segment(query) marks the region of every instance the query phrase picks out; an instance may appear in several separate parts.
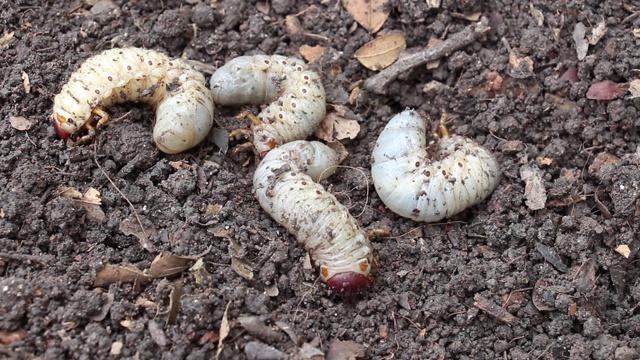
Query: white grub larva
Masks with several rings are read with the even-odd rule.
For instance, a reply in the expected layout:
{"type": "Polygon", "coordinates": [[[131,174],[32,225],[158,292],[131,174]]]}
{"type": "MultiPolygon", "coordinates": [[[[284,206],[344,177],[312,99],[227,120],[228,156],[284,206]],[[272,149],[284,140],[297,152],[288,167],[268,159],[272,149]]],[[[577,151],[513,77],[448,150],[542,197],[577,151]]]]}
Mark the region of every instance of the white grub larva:
{"type": "Polygon", "coordinates": [[[336,152],[327,146],[318,142],[294,141],[278,147],[268,152],[257,168],[254,177],[254,186],[257,198],[263,209],[297,238],[298,242],[308,250],[311,258],[320,269],[321,276],[331,291],[341,294],[352,294],[364,291],[374,283],[370,273],[374,259],[371,245],[365,232],[359,228],[355,220],[349,213],[347,208],[316,182],[326,178],[335,172],[340,161],[336,152]]]}
{"type": "Polygon", "coordinates": [[[54,100],[53,115],[54,126],[59,136],[65,138],[81,129],[86,129],[91,137],[94,131],[91,123],[93,115],[101,116],[98,126],[107,121],[108,115],[101,109],[117,103],[130,102],[138,102],[153,105],[156,109],[156,120],[153,135],[155,143],[161,151],[171,154],[178,153],[193,147],[205,138],[213,124],[214,104],[210,93],[206,86],[204,76],[180,59],[171,60],[165,55],[157,51],[135,48],[118,48],[104,51],[88,59],[72,75],[54,100]]]}
{"type": "Polygon", "coordinates": [[[270,103],[257,116],[259,123],[252,124],[253,144],[258,153],[262,153],[287,142],[302,139],[313,133],[326,114],[325,90],[317,72],[309,71],[302,60],[280,56],[254,55],[256,56],[241,56],[233,59],[217,70],[209,81],[215,104],[226,106],[256,105],[270,103]]]}
{"type": "Polygon", "coordinates": [[[432,222],[455,215],[485,199],[498,186],[500,178],[500,169],[496,159],[490,152],[471,140],[457,135],[449,135],[441,122],[442,136],[433,147],[426,148],[427,125],[425,120],[413,110],[407,110],[392,118],[380,135],[372,153],[372,176],[375,188],[380,198],[389,209],[402,216],[418,221],[432,222]]]}

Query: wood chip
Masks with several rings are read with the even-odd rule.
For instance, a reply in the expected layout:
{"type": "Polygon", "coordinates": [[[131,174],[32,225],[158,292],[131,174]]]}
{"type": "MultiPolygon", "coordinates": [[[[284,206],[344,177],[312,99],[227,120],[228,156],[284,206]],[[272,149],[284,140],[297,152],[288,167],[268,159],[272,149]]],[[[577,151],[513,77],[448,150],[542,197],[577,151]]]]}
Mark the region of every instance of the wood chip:
{"type": "Polygon", "coordinates": [[[518,323],[518,319],[507,311],[507,310],[499,306],[483,296],[478,293],[474,297],[474,306],[481,310],[498,319],[508,324],[514,324],[518,323]]]}
{"type": "Polygon", "coordinates": [[[576,44],[576,48],[577,56],[578,60],[583,60],[586,56],[588,51],[589,45],[588,41],[585,37],[587,29],[583,23],[579,22],[574,26],[574,30],[572,35],[573,39],[576,44]]]}
{"type": "Polygon", "coordinates": [[[230,324],[228,318],[228,311],[230,306],[232,302],[229,301],[225,309],[221,323],[219,335],[216,357],[217,360],[219,359],[223,349],[224,341],[228,335],[230,331],[230,324]]]}
{"type": "Polygon", "coordinates": [[[628,259],[630,257],[631,251],[628,245],[624,244],[617,246],[614,250],[623,256],[628,259]]]}

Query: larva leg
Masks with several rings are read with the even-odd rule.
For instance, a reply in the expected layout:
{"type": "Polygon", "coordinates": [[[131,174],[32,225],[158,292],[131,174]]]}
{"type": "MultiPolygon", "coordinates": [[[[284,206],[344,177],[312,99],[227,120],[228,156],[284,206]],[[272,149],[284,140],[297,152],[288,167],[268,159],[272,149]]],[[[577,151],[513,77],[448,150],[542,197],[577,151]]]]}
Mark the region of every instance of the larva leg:
{"type": "Polygon", "coordinates": [[[243,111],[237,115],[236,114],[236,119],[241,119],[246,118],[250,120],[254,125],[258,125],[261,123],[260,119],[251,112],[248,110],[244,110],[246,111],[243,111]]]}
{"type": "Polygon", "coordinates": [[[97,116],[98,118],[96,125],[96,128],[100,128],[110,120],[110,116],[108,112],[101,107],[94,107],[91,112],[93,116],[97,116]]]}
{"type": "Polygon", "coordinates": [[[440,133],[440,137],[445,137],[449,136],[449,132],[447,127],[446,125],[446,121],[448,117],[448,114],[445,112],[443,112],[440,119],[438,127],[438,129],[440,133]]]}

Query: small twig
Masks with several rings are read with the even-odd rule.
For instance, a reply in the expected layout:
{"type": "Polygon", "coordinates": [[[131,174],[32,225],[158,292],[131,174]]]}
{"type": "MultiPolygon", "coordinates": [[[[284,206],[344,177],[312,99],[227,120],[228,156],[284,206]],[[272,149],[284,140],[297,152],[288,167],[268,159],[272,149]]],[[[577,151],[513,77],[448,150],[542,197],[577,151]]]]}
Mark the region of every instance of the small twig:
{"type": "Polygon", "coordinates": [[[49,265],[49,261],[43,258],[43,256],[24,254],[10,253],[6,253],[2,252],[1,254],[0,252],[0,259],[3,259],[7,261],[11,260],[28,261],[32,261],[45,265],[49,265]]]}
{"type": "Polygon", "coordinates": [[[155,250],[149,239],[149,237],[145,230],[145,228],[141,220],[137,211],[134,206],[126,196],[111,179],[101,166],[97,160],[97,155],[96,153],[93,160],[98,168],[110,183],[115,189],[129,205],[138,222],[142,232],[146,240],[141,242],[142,247],[151,252],[155,250]]]}
{"type": "Polygon", "coordinates": [[[481,22],[476,24],[467,26],[465,29],[453,35],[449,38],[431,47],[425,48],[417,52],[399,59],[393,64],[379,73],[365,81],[364,86],[367,90],[380,94],[385,94],[389,83],[396,79],[401,74],[411,69],[448,55],[473,43],[483,33],[491,29],[485,24],[481,22]]]}

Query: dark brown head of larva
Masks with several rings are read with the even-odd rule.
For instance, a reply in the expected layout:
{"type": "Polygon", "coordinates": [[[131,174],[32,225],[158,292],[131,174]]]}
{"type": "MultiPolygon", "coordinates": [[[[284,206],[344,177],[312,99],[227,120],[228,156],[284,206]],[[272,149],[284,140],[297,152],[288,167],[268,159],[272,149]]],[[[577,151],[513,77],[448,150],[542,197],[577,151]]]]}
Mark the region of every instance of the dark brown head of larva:
{"type": "Polygon", "coordinates": [[[326,281],[327,288],[331,291],[341,296],[348,297],[364,293],[370,290],[376,282],[371,275],[365,275],[353,272],[344,272],[342,273],[338,273],[326,281]]]}

